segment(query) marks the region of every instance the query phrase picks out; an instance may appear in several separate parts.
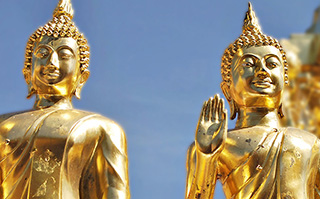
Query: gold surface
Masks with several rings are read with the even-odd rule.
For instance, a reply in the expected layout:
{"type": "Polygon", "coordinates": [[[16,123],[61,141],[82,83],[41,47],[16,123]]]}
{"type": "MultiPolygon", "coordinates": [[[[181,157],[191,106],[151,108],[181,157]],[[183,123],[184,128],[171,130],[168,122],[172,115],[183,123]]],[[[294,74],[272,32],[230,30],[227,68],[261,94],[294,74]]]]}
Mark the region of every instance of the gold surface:
{"type": "Polygon", "coordinates": [[[305,33],[299,34],[292,34],[289,39],[282,39],[281,43],[288,55],[288,63],[290,67],[290,82],[289,87],[285,88],[284,93],[284,110],[286,117],[282,119],[282,124],[296,127],[305,130],[314,134],[319,138],[320,136],[320,103],[319,99],[320,95],[320,86],[319,82],[320,78],[320,50],[319,46],[320,42],[319,28],[320,22],[320,6],[315,11],[312,25],[305,33]]]}
{"type": "Polygon", "coordinates": [[[128,171],[127,146],[124,132],[117,123],[98,114],[73,109],[71,102],[73,96],[80,98],[80,92],[89,75],[88,65],[89,61],[89,48],[85,39],[71,20],[73,16],[71,1],[61,0],[55,10],[53,19],[43,27],[39,28],[29,39],[26,50],[26,60],[23,72],[29,87],[29,96],[36,94],[36,101],[32,110],[6,114],[0,116],[0,168],[1,179],[0,198],[35,198],[40,199],[59,198],[63,199],[84,198],[125,199],[130,198],[128,178],[128,171]]]}
{"type": "Polygon", "coordinates": [[[282,106],[283,87],[288,79],[287,63],[285,54],[280,44],[274,39],[266,36],[262,33],[250,4],[246,17],[242,35],[226,50],[222,60],[222,71],[223,81],[220,86],[231,108],[231,118],[237,118],[235,129],[227,130],[227,113],[224,107],[224,101],[217,95],[204,103],[196,130],[195,143],[189,147],[187,159],[187,175],[186,198],[191,199],[209,199],[213,197],[216,180],[221,180],[226,199],[276,199],[288,198],[304,199],[320,198],[319,191],[319,155],[320,143],[316,136],[303,130],[290,127],[282,127],[279,119],[283,117],[282,106]]]}
{"type": "Polygon", "coordinates": [[[320,22],[319,18],[320,10],[320,6],[315,10],[313,23],[305,34],[292,34],[289,39],[282,39],[281,43],[284,47],[286,51],[290,56],[288,56],[288,63],[290,67],[290,85],[284,91],[284,112],[287,117],[281,122],[285,125],[288,125],[303,129],[314,134],[319,138],[320,136],[320,103],[319,99],[320,95],[320,86],[319,82],[320,78],[320,47],[319,49],[320,40],[319,29],[318,29],[320,22]]]}

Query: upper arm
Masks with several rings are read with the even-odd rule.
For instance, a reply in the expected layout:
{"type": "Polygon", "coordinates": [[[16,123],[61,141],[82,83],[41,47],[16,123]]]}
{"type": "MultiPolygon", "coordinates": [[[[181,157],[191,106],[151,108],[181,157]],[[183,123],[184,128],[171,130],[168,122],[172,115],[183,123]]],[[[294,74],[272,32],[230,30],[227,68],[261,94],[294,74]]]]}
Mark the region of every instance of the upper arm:
{"type": "Polygon", "coordinates": [[[129,198],[130,196],[129,189],[128,168],[127,145],[126,138],[125,134],[123,130],[119,125],[112,121],[105,127],[104,135],[101,141],[101,150],[103,157],[105,161],[105,175],[107,179],[108,183],[108,198],[129,198]]]}
{"type": "Polygon", "coordinates": [[[90,118],[90,131],[94,132],[95,136],[94,141],[96,143],[91,156],[83,171],[81,183],[81,194],[81,198],[100,198],[105,199],[109,198],[126,199],[130,198],[128,175],[128,168],[127,147],[125,133],[119,125],[112,121],[99,116],[97,117],[90,118]]]}

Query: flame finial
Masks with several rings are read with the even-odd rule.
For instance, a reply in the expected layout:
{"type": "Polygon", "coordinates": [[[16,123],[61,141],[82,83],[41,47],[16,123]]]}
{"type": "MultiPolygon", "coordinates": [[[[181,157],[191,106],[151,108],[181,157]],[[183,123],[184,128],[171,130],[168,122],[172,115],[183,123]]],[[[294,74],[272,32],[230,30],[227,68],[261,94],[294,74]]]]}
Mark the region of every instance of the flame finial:
{"type": "Polygon", "coordinates": [[[74,12],[72,7],[71,0],[60,0],[58,4],[53,13],[53,17],[59,17],[61,15],[66,15],[71,19],[73,18],[74,12]]]}
{"type": "Polygon", "coordinates": [[[251,2],[249,2],[248,5],[248,12],[247,10],[246,15],[244,20],[243,29],[242,27],[243,32],[250,31],[254,30],[255,29],[260,32],[261,32],[261,28],[259,24],[258,18],[256,16],[254,11],[253,11],[251,2]]]}

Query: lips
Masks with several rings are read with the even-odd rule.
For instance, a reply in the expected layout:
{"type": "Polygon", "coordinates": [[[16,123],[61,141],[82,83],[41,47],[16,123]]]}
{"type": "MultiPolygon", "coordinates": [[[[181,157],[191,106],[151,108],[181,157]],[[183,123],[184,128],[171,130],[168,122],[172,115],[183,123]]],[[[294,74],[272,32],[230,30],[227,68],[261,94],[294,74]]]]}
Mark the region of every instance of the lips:
{"type": "Polygon", "coordinates": [[[252,82],[253,85],[258,88],[268,88],[272,86],[273,84],[272,85],[272,81],[268,76],[267,78],[261,79],[254,79],[252,82]]]}
{"type": "Polygon", "coordinates": [[[43,77],[47,79],[52,80],[57,79],[59,77],[60,73],[59,69],[57,67],[53,65],[48,65],[50,66],[44,66],[42,72],[43,77]]]}

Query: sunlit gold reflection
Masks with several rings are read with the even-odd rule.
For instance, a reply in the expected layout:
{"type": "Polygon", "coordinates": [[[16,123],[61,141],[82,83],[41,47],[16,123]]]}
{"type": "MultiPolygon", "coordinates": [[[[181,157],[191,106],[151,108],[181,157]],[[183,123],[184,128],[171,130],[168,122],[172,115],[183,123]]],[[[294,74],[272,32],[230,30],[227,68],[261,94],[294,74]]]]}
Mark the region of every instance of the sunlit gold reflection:
{"type": "Polygon", "coordinates": [[[222,79],[221,88],[230,106],[231,119],[237,118],[235,129],[227,130],[227,113],[224,107],[224,101],[217,95],[204,103],[197,127],[195,141],[188,150],[187,163],[187,175],[186,198],[191,199],[212,199],[217,180],[221,180],[226,199],[263,199],[288,198],[303,199],[320,198],[319,185],[319,153],[320,146],[319,141],[315,135],[299,129],[281,126],[281,119],[284,115],[282,109],[284,85],[288,82],[288,65],[285,53],[279,42],[275,39],[262,33],[257,19],[249,2],[249,8],[244,23],[242,35],[225,50],[221,63],[222,79]]]}
{"type": "Polygon", "coordinates": [[[80,98],[80,92],[90,73],[88,69],[89,61],[89,47],[85,38],[79,31],[72,20],[73,14],[70,0],[61,0],[53,14],[53,19],[44,26],[35,31],[29,39],[26,49],[26,59],[23,71],[28,87],[28,98],[36,94],[36,101],[32,110],[7,114],[0,116],[0,179],[1,183],[0,192],[0,198],[59,198],[67,199],[84,198],[125,199],[130,198],[128,178],[128,165],[126,137],[121,127],[113,121],[98,114],[73,109],[71,101],[73,96],[80,98]]]}

